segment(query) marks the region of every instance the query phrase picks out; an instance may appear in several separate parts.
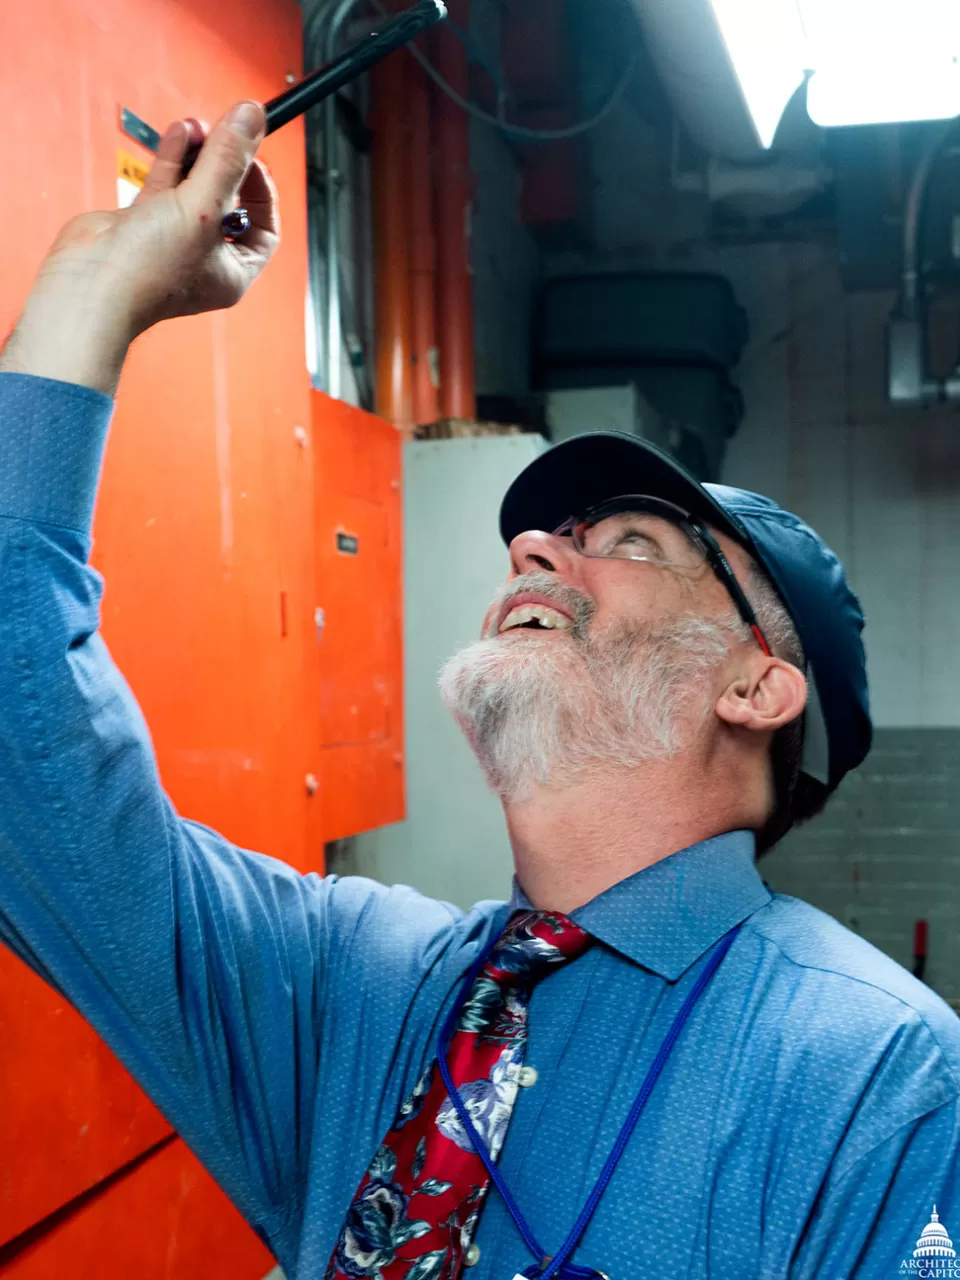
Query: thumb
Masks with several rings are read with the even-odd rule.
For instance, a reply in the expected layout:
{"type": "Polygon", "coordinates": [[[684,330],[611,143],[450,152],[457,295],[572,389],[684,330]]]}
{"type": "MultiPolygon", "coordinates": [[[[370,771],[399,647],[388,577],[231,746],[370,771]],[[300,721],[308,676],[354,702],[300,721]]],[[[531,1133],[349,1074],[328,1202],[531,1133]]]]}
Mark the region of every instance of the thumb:
{"type": "Polygon", "coordinates": [[[241,186],[265,133],[266,121],[264,109],[259,103],[248,101],[235,105],[212,129],[183,188],[183,192],[204,206],[215,205],[224,210],[233,207],[241,186]]]}

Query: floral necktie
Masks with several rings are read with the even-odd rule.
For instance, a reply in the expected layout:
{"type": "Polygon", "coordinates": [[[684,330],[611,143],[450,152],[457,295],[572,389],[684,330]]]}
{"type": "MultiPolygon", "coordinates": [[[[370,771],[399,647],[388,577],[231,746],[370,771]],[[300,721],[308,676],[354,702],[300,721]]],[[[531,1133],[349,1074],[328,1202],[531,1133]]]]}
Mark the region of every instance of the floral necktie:
{"type": "MultiPolygon", "coordinates": [[[[457,1280],[474,1234],[489,1183],[488,1171],[474,1149],[433,1062],[407,1098],[354,1195],[324,1280],[457,1280]]],[[[581,954],[593,939],[566,916],[553,913],[530,911],[514,915],[491,951],[464,1002],[447,1057],[451,1077],[477,1132],[481,1135],[494,1162],[500,1154],[517,1094],[527,1037],[528,1006],[533,986],[550,970],[581,954]]]]}

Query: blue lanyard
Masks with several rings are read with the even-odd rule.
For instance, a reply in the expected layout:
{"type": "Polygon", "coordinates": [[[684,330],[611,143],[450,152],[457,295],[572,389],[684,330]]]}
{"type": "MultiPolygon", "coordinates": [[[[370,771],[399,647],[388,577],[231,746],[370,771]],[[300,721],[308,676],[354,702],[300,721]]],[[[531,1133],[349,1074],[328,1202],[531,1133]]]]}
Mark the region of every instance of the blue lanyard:
{"type": "Polygon", "coordinates": [[[477,1130],[452,1080],[447,1062],[449,1044],[456,1026],[461,1008],[493,948],[483,954],[468,974],[460,993],[443,1026],[438,1047],[438,1064],[445,1087],[463,1125],[528,1248],[538,1261],[536,1268],[528,1268],[523,1275],[541,1280],[551,1280],[562,1273],[562,1280],[593,1280],[600,1273],[568,1263],[587,1227],[605,1191],[656,1082],[682,1029],[701,995],[732,944],[739,929],[739,924],[716,944],[668,1031],[644,1080],[610,1154],[589,1197],[563,1245],[544,1270],[539,1269],[543,1259],[547,1257],[530,1228],[477,1130]]]}

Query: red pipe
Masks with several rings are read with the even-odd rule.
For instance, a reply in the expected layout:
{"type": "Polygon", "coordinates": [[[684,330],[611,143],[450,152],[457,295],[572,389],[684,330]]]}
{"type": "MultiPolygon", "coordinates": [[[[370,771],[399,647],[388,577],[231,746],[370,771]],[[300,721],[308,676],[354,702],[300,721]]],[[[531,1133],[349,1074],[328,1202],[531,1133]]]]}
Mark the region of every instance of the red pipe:
{"type": "Polygon", "coordinates": [[[916,919],[914,928],[913,967],[912,971],[915,976],[922,979],[925,972],[927,958],[928,936],[928,922],[924,919],[916,919]]]}
{"type": "Polygon", "coordinates": [[[418,425],[434,424],[440,416],[436,374],[437,346],[435,288],[436,280],[435,232],[433,217],[433,166],[431,128],[431,97],[427,77],[418,65],[410,63],[407,74],[409,137],[410,279],[413,421],[418,425]]]}
{"type": "Polygon", "coordinates": [[[378,414],[409,433],[413,426],[410,324],[410,262],[407,207],[407,154],[406,87],[409,54],[400,50],[384,60],[371,72],[373,145],[371,154],[376,308],[375,324],[376,346],[375,408],[378,414]]]}
{"type": "MultiPolygon", "coordinates": [[[[469,121],[467,114],[439,89],[433,90],[437,143],[434,181],[437,258],[436,305],[440,371],[439,405],[441,418],[475,419],[476,413],[470,220],[472,215],[473,183],[470,167],[469,121]]],[[[433,59],[440,75],[464,98],[469,94],[467,53],[464,44],[442,24],[431,33],[433,59]]],[[[465,30],[469,26],[470,0],[448,0],[449,17],[465,30]]]]}

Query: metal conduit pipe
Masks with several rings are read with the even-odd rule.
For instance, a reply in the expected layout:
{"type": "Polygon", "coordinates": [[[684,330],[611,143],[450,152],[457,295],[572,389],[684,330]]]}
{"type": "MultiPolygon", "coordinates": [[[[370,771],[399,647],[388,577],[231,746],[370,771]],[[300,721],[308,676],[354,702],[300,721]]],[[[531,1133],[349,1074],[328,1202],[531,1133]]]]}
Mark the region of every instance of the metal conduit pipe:
{"type": "MultiPolygon", "coordinates": [[[[340,255],[339,216],[339,199],[343,178],[337,164],[338,143],[336,96],[332,95],[324,102],[324,131],[327,267],[327,292],[326,342],[328,394],[338,400],[342,395],[341,379],[342,339],[339,259],[340,255]]],[[[326,63],[333,59],[343,23],[360,0],[340,0],[327,27],[324,51],[326,63]]]]}
{"type": "Polygon", "coordinates": [[[930,178],[937,161],[956,128],[956,121],[951,121],[949,125],[937,133],[920,158],[911,182],[906,203],[903,237],[902,307],[905,316],[916,317],[921,299],[920,282],[920,222],[930,178]]]}
{"type": "Polygon", "coordinates": [[[936,402],[960,403],[960,366],[946,379],[935,378],[930,375],[927,348],[927,306],[921,257],[921,226],[930,179],[936,166],[960,124],[959,118],[950,121],[935,133],[921,156],[914,173],[907,198],[904,221],[902,285],[896,308],[888,323],[888,397],[892,403],[908,407],[917,407],[936,402]]]}
{"type": "MultiPolygon", "coordinates": [[[[337,165],[338,138],[337,131],[336,97],[332,94],[324,103],[323,145],[324,165],[324,193],[326,256],[326,281],[323,331],[326,391],[333,398],[340,399],[342,394],[341,365],[342,354],[341,309],[339,268],[340,248],[339,225],[339,198],[343,177],[337,165]]],[[[318,4],[308,23],[305,39],[305,50],[309,69],[329,62],[334,57],[343,25],[360,0],[339,0],[318,4]]]]}
{"type": "Polygon", "coordinates": [[[409,123],[409,163],[408,167],[410,234],[410,334],[413,359],[412,376],[413,419],[415,426],[435,423],[440,415],[437,385],[436,262],[433,204],[433,168],[430,83],[419,65],[409,65],[407,87],[409,123]]]}
{"type": "MultiPolygon", "coordinates": [[[[325,29],[338,0],[317,0],[305,24],[304,33],[304,72],[309,73],[324,63],[325,29]]],[[[322,286],[323,300],[321,305],[320,290],[316,291],[314,297],[315,306],[314,310],[316,326],[321,335],[322,355],[322,374],[325,390],[329,391],[330,349],[327,314],[328,310],[329,292],[325,273],[322,286]]],[[[318,265],[326,251],[319,234],[311,239],[311,252],[315,254],[317,261],[312,266],[311,278],[316,279],[318,265]]],[[[325,183],[322,204],[324,223],[328,217],[328,190],[325,183]]],[[[328,166],[329,152],[328,141],[322,131],[324,168],[328,166]]]]}

